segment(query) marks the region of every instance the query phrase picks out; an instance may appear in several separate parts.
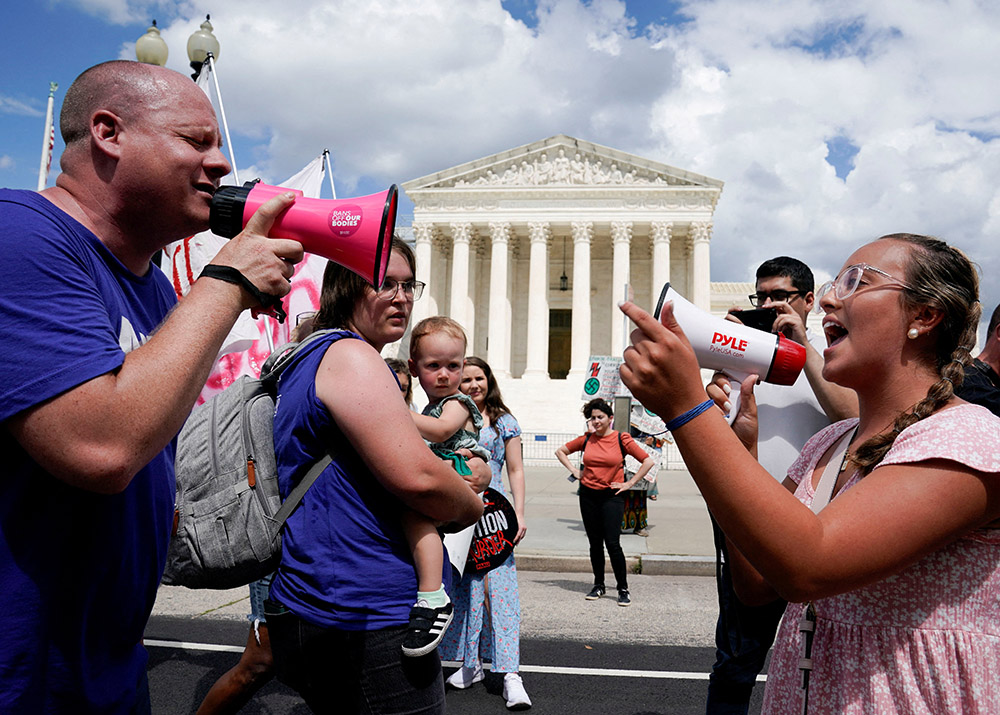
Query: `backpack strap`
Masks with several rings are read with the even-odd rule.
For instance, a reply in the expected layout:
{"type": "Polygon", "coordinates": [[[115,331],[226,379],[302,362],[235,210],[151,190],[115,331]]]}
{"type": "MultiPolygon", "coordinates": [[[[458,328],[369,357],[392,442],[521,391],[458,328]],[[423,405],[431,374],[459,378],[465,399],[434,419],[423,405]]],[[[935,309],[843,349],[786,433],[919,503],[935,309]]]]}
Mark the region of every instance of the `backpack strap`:
{"type": "Polygon", "coordinates": [[[623,442],[623,436],[621,431],[617,432],[618,437],[618,441],[622,457],[623,467],[626,459],[626,451],[623,442]]]}
{"type": "Polygon", "coordinates": [[[818,513],[829,503],[833,496],[833,491],[839,474],[846,468],[848,449],[850,444],[857,432],[857,426],[853,430],[849,430],[829,448],[831,455],[830,459],[814,491],[814,497],[811,508],[814,513],[818,513]]]}
{"type": "MultiPolygon", "coordinates": [[[[326,329],[313,332],[300,342],[289,343],[278,348],[269,355],[261,369],[260,381],[273,391],[279,377],[303,353],[305,348],[323,337],[332,333],[346,333],[350,331],[326,329]]],[[[337,453],[336,449],[328,445],[326,455],[314,464],[289,494],[273,517],[275,535],[280,532],[289,516],[297,507],[307,491],[321,474],[332,462],[337,453]]]]}
{"type": "Polygon", "coordinates": [[[288,496],[274,516],[274,534],[278,533],[283,527],[287,519],[299,504],[307,491],[320,475],[332,462],[335,450],[329,449],[329,453],[313,465],[288,496]]]}
{"type": "Polygon", "coordinates": [[[272,352],[265,361],[260,374],[260,380],[266,384],[271,385],[275,384],[283,371],[293,363],[306,347],[316,342],[324,336],[334,333],[348,333],[349,331],[330,329],[326,329],[313,332],[300,342],[291,342],[279,347],[272,352]]]}

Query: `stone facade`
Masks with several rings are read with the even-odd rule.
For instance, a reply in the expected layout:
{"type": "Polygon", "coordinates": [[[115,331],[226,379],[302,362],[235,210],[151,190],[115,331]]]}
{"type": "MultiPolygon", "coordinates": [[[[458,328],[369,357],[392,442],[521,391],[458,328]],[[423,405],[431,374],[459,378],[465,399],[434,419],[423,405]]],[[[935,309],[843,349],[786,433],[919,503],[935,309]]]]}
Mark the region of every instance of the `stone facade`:
{"type": "MultiPolygon", "coordinates": [[[[406,182],[401,186],[414,203],[413,234],[417,256],[417,278],[428,284],[423,298],[414,305],[414,321],[433,314],[447,314],[464,325],[470,340],[468,353],[486,358],[499,378],[504,397],[527,432],[578,432],[582,425],[579,412],[584,375],[590,355],[621,355],[627,340],[623,317],[616,307],[629,284],[638,303],[651,309],[666,281],[704,310],[712,310],[709,255],[713,216],[723,182],[562,134],[406,182]]],[[[406,357],[405,338],[397,352],[406,357]]]]}

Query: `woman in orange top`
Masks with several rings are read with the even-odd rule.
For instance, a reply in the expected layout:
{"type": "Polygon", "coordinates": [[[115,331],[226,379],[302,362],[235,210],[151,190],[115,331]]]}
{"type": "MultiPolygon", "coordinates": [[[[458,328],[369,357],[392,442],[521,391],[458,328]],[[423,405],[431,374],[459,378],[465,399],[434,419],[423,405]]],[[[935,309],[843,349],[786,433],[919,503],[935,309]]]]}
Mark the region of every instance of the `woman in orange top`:
{"type": "Polygon", "coordinates": [[[604,571],[605,567],[604,548],[607,548],[617,583],[619,606],[629,606],[631,602],[628,590],[625,558],[620,543],[620,528],[624,511],[624,499],[622,494],[640,480],[654,466],[654,461],[628,434],[610,429],[613,413],[611,406],[603,399],[597,398],[584,405],[583,413],[588,423],[589,434],[579,436],[555,450],[556,457],[581,483],[579,494],[582,519],[589,542],[590,557],[595,579],[593,588],[585,598],[596,601],[605,594],[604,571]],[[626,452],[642,464],[630,481],[624,482],[624,459],[626,452]],[[572,464],[568,455],[575,452],[583,452],[579,469],[572,464]]]}

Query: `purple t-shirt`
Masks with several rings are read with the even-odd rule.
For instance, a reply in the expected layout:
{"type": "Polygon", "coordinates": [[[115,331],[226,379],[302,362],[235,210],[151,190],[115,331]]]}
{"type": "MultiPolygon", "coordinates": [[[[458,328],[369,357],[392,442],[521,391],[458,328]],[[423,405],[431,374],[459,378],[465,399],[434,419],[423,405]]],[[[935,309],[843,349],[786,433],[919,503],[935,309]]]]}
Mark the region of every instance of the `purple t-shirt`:
{"type": "MultiPolygon", "coordinates": [[[[162,572],[171,526],[174,500],[173,443],[163,450],[119,495],[101,495],[66,485],[36,463],[6,429],[0,432],[0,446],[4,467],[0,477],[0,588],[5,604],[0,610],[0,712],[117,712],[130,710],[147,660],[140,642],[162,572]]],[[[35,192],[0,190],[0,354],[4,368],[0,372],[0,420],[5,420],[89,380],[120,368],[128,351],[140,345],[162,321],[177,299],[167,279],[157,268],[140,277],[127,270],[90,231],[35,192]]]]}
{"type": "MultiPolygon", "coordinates": [[[[400,520],[405,506],[378,482],[355,451],[341,437],[325,405],[316,397],[315,378],[318,367],[329,346],[338,339],[361,339],[355,332],[339,331],[319,340],[280,376],[274,424],[274,438],[281,495],[285,499],[293,487],[325,453],[327,443],[339,446],[336,457],[304,495],[302,502],[286,521],[282,538],[282,560],[269,594],[305,621],[324,627],[355,631],[370,631],[408,624],[409,611],[416,598],[417,580],[411,554],[400,520]]],[[[450,563],[445,555],[444,585],[450,586],[450,563]]]]}

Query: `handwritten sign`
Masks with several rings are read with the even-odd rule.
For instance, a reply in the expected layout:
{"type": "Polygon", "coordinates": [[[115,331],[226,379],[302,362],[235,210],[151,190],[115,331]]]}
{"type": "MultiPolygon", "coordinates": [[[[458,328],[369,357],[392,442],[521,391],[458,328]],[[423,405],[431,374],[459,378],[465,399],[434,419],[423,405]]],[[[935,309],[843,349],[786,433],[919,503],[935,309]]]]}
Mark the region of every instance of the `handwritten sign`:
{"type": "Polygon", "coordinates": [[[470,545],[465,570],[471,573],[486,573],[500,565],[510,556],[514,548],[513,542],[518,530],[518,521],[513,507],[503,494],[491,488],[487,488],[483,493],[484,513],[475,526],[472,541],[470,545]]]}
{"type": "Polygon", "coordinates": [[[581,399],[588,401],[597,398],[605,399],[610,402],[617,396],[630,396],[630,393],[621,381],[619,373],[619,366],[625,361],[619,356],[591,356],[588,362],[581,399]]]}
{"type": "Polygon", "coordinates": [[[670,433],[666,433],[665,424],[661,418],[647,409],[637,402],[633,402],[630,417],[630,422],[633,427],[642,432],[648,434],[655,435],[661,438],[667,437],[670,433]]]}

